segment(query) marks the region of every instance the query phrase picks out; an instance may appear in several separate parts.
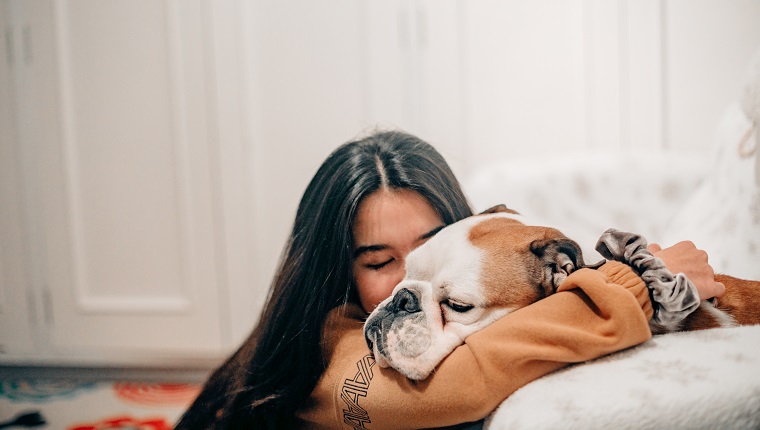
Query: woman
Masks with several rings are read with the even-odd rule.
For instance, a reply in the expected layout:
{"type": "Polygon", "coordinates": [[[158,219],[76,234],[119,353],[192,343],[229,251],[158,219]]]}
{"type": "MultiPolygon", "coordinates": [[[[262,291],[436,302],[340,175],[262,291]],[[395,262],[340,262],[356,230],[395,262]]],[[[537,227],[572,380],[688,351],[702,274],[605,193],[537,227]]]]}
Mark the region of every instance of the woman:
{"type": "MultiPolygon", "coordinates": [[[[361,334],[361,319],[384,299],[403,276],[405,255],[443,227],[473,214],[458,182],[440,154],[419,138],[400,132],[380,132],[337,148],[324,162],[308,186],[299,205],[294,225],[259,323],[240,349],[211,376],[200,395],[178,423],[177,429],[304,428],[362,427],[371,420],[375,428],[387,428],[394,419],[399,426],[417,427],[449,425],[480,418],[489,412],[481,407],[473,416],[458,413],[452,404],[464,405],[456,391],[447,393],[441,401],[435,381],[440,381],[441,390],[450,390],[449,381],[460,379],[463,385],[485,365],[522,359],[518,356],[500,357],[500,350],[508,351],[514,342],[526,347],[527,360],[535,359],[541,365],[508,375],[512,383],[498,385],[488,404],[496,404],[522,385],[570,362],[586,360],[645,341],[650,336],[646,322],[652,311],[644,285],[628,268],[617,268],[617,274],[603,274],[591,283],[606,283],[613,275],[627,279],[627,287],[615,290],[625,304],[603,305],[588,297],[596,292],[560,293],[558,303],[548,303],[511,318],[510,322],[485,329],[474,347],[467,345],[445,360],[438,372],[422,383],[424,394],[394,371],[375,368],[361,334]],[[525,340],[523,335],[535,321],[566,324],[587,334],[586,340],[538,337],[525,340]],[[367,385],[335,390],[352,371],[367,385]],[[557,318],[551,306],[577,310],[582,316],[557,318]],[[559,345],[545,357],[530,356],[546,345],[559,345]],[[586,351],[560,352],[584,344],[586,351]],[[394,411],[411,413],[409,417],[393,416],[394,411]],[[599,306],[605,315],[605,322],[599,323],[599,306]],[[431,396],[435,399],[426,408],[424,398],[431,396]],[[494,340],[485,340],[490,332],[499,334],[494,340]],[[461,359],[458,355],[475,356],[478,360],[461,359]],[[600,323],[608,333],[599,337],[600,323]],[[484,356],[472,353],[480,347],[484,356]],[[410,396],[418,401],[411,407],[410,396]]],[[[662,251],[670,270],[686,272],[708,295],[713,294],[712,270],[703,255],[689,243],[662,251]],[[702,259],[694,264],[695,253],[702,259]]]]}

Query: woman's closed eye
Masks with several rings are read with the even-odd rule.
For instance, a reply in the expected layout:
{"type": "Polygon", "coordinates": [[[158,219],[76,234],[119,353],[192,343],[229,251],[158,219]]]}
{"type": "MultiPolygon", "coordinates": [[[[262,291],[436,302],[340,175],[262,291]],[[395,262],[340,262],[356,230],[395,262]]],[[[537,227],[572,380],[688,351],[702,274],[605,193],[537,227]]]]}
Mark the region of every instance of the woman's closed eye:
{"type": "Polygon", "coordinates": [[[379,270],[386,266],[395,260],[394,258],[390,258],[389,260],[380,263],[374,264],[367,264],[364,266],[372,270],[379,270]]]}

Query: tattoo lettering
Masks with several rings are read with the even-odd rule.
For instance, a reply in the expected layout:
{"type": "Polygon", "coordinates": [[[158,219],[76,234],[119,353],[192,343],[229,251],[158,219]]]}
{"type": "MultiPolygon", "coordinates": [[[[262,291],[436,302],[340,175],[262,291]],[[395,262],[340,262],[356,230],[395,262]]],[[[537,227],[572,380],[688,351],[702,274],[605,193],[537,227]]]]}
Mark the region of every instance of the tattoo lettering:
{"type": "Polygon", "coordinates": [[[344,423],[354,429],[368,429],[366,425],[372,423],[368,413],[360,404],[360,399],[365,398],[371,381],[373,377],[373,369],[375,361],[372,355],[368,354],[357,363],[357,372],[352,379],[346,379],[343,383],[341,391],[341,398],[348,408],[343,410],[344,423]]]}

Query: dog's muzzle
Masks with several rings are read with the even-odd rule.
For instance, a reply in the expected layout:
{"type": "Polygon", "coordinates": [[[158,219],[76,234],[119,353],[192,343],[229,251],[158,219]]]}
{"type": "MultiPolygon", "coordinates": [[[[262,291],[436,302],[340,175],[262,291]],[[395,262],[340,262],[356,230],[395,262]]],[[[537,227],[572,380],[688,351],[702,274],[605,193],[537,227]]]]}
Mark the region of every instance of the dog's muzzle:
{"type": "Polygon", "coordinates": [[[378,310],[365,324],[365,340],[370,350],[373,350],[373,346],[376,342],[379,354],[385,355],[385,339],[388,332],[391,328],[394,320],[401,320],[418,313],[422,311],[419,298],[413,292],[406,288],[403,288],[396,293],[388,304],[378,310]]]}

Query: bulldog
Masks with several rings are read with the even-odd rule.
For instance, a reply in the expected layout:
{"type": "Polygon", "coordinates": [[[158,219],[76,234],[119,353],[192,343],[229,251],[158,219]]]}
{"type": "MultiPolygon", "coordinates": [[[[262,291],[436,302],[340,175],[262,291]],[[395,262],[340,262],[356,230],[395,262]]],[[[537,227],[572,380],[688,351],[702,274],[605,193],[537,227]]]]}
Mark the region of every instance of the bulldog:
{"type": "MultiPolygon", "coordinates": [[[[406,256],[406,277],[394,289],[390,297],[380,303],[367,319],[364,326],[365,339],[379,366],[395,368],[410,379],[424,380],[441,361],[470,335],[505,315],[554,293],[568,275],[582,267],[597,267],[605,262],[590,266],[585,265],[580,246],[556,229],[525,224],[518,213],[500,205],[450,225],[406,256]]],[[[647,284],[656,312],[649,325],[655,334],[675,331],[760,323],[760,282],[743,280],[723,275],[715,278],[726,285],[726,293],[719,299],[700,302],[696,289],[683,274],[671,275],[662,262],[646,250],[646,241],[639,236],[610,229],[603,235],[596,248],[605,258],[622,261],[632,266],[647,284]]]]}

